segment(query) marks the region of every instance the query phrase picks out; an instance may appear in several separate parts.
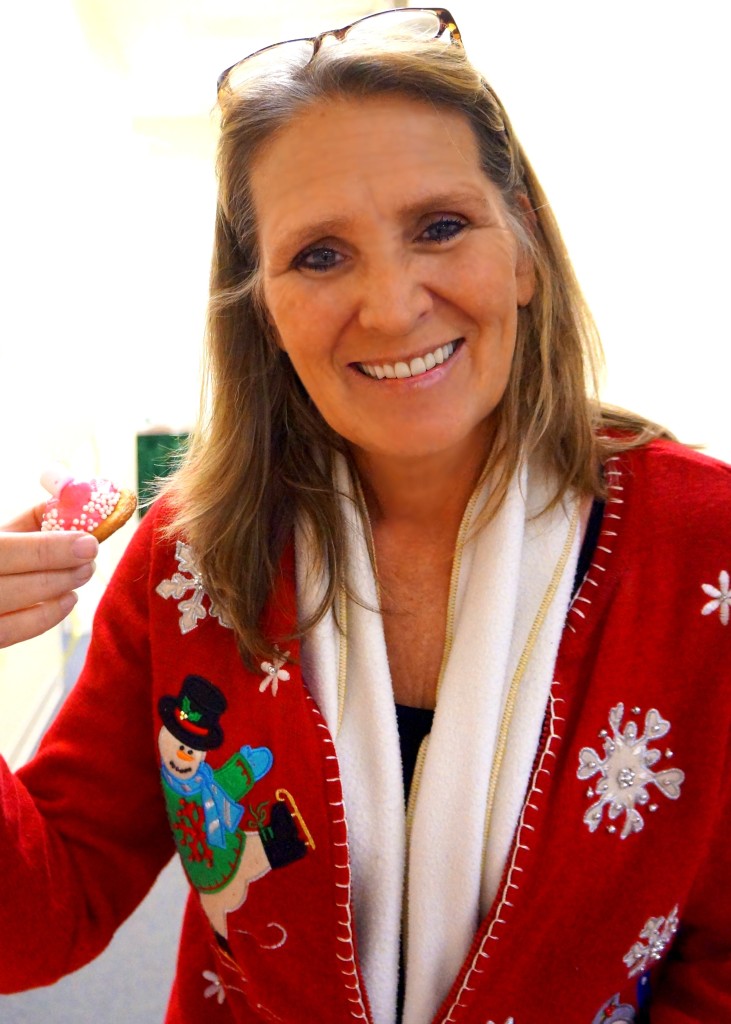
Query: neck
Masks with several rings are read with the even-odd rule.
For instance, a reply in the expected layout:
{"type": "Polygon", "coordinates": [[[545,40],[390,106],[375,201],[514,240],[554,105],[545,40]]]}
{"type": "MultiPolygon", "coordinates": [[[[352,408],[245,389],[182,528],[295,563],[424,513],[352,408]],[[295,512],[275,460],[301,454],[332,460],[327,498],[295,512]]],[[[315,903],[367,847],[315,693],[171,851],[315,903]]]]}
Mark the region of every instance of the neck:
{"type": "Polygon", "coordinates": [[[456,451],[433,453],[418,459],[375,455],[358,449],[353,452],[371,522],[375,529],[386,526],[423,531],[424,537],[456,535],[466,507],[482,472],[488,448],[483,437],[480,442],[456,451]]]}

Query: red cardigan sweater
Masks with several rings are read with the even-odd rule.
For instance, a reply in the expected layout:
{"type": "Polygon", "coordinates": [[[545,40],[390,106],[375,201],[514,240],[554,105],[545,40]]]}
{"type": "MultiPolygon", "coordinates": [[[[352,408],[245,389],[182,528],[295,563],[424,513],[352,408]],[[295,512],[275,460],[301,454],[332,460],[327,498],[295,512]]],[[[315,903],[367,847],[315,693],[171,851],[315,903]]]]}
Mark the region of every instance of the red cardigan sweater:
{"type": "MultiPolygon", "coordinates": [[[[187,548],[160,540],[158,511],[151,511],[138,529],[100,606],[86,667],[34,760],[14,776],[0,763],[0,991],[11,992],[52,982],[95,956],[141,899],[176,848],[195,887],[188,902],[167,1024],[236,1024],[371,1021],[353,927],[346,819],[333,740],[294,663],[266,664],[255,674],[244,669],[231,633],[207,598],[187,548]]],[[[611,461],[612,488],[594,561],[568,613],[543,737],[501,889],[434,1024],[588,1024],[651,1020],[653,1024],[731,1021],[731,771],[729,752],[731,704],[730,468],[669,443],[656,443],[611,461]]],[[[295,616],[295,594],[291,564],[266,613],[270,636],[282,635],[295,616]]]]}

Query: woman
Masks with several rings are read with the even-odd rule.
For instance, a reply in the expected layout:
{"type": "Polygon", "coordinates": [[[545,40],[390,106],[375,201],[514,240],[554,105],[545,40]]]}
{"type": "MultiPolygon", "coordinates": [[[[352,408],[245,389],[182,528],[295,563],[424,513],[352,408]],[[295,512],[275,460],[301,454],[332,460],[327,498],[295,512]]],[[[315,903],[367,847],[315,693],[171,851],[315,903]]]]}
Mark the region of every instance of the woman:
{"type": "MultiPolygon", "coordinates": [[[[1,778],[4,816],[0,861],[12,897],[1,906],[4,990],[47,982],[92,957],[146,892],[175,845],[192,885],[167,1021],[494,1022],[644,1020],[662,1024],[718,1019],[731,1011],[725,812],[730,798],[726,756],[730,717],[722,683],[730,591],[722,515],[731,492],[727,468],[657,438],[660,428],[602,411],[586,393],[593,345],[587,316],[542,192],[493,93],[467,61],[452,16],[441,10],[385,13],[315,39],[270,47],[228,70],[221,78],[220,190],[210,318],[210,399],[185,463],[134,538],[100,608],[85,672],[31,766],[1,778]]],[[[2,552],[20,551],[3,583],[6,636],[39,628],[32,605],[52,588],[25,571],[32,557],[56,558],[57,594],[73,587],[72,541],[29,536],[4,538],[2,552]]]]}

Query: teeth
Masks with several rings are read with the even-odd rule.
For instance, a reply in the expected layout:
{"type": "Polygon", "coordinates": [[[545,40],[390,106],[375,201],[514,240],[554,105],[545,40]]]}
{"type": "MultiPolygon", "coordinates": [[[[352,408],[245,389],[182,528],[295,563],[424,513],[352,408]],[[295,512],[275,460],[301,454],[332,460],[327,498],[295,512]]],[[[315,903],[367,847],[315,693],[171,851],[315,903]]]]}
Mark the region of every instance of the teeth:
{"type": "Polygon", "coordinates": [[[424,359],[420,357],[415,357],[410,364],[411,375],[416,376],[425,373],[427,369],[426,364],[424,359]]]}
{"type": "Polygon", "coordinates": [[[401,361],[394,364],[373,365],[361,363],[357,364],[361,371],[375,379],[405,379],[421,375],[448,360],[454,353],[457,344],[453,342],[439,347],[422,357],[416,357],[408,363],[401,361]]]}

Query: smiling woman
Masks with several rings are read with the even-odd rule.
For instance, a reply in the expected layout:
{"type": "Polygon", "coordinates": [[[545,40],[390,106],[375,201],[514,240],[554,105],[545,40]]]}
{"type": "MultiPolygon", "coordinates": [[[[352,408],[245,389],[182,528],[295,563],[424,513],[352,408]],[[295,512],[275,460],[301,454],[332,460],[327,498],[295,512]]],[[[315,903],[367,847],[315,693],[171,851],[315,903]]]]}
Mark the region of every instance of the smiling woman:
{"type": "MultiPolygon", "coordinates": [[[[499,508],[520,458],[541,446],[555,474],[554,502],[571,486],[599,497],[606,492],[600,463],[615,450],[643,443],[660,430],[635,418],[624,421],[632,433],[610,439],[596,428],[603,417],[590,389],[599,357],[599,344],[548,204],[495,94],[467,60],[451,15],[409,10],[366,18],[347,31],[268,47],[225,72],[220,82],[219,211],[209,327],[209,359],[217,385],[212,419],[173,486],[185,493],[172,528],[193,538],[213,590],[230,595],[229,612],[247,651],[266,648],[258,617],[278,575],[281,549],[293,527],[295,512],[316,531],[315,557],[328,566],[326,591],[313,616],[302,621],[304,632],[326,611],[345,582],[342,515],[331,491],[334,457],[369,459],[364,430],[377,435],[395,457],[401,440],[422,438],[422,461],[381,462],[381,470],[408,480],[415,507],[441,509],[429,522],[443,584],[464,508],[478,478],[493,477],[481,522],[499,508]],[[468,448],[471,457],[451,463],[449,434],[466,415],[485,442],[468,448]],[[405,366],[454,344],[448,366],[404,387],[405,366]],[[403,383],[375,388],[358,375],[358,363],[380,368],[403,383]],[[242,456],[257,485],[242,494],[237,474],[242,456]],[[349,410],[358,435],[331,419],[337,405],[349,410]],[[493,261],[489,275],[467,264],[473,256],[493,261]],[[230,525],[245,520],[260,526],[241,537],[230,525]],[[488,366],[487,337],[505,365],[488,366]],[[348,389],[370,402],[367,429],[359,403],[348,389]],[[317,361],[342,327],[330,360],[317,361]],[[501,262],[512,283],[495,277],[501,262]],[[262,570],[252,577],[244,568],[253,563],[262,570]],[[466,384],[468,370],[482,379],[466,384]],[[423,494],[427,482],[441,493],[423,494]],[[501,303],[504,325],[494,322],[501,303]],[[487,320],[478,331],[474,314],[487,320]]],[[[372,471],[362,480],[377,534],[379,515],[372,471]]],[[[400,536],[395,548],[424,551],[425,531],[419,527],[414,542],[400,536]]]]}
{"type": "Polygon", "coordinates": [[[533,264],[510,230],[498,189],[483,175],[475,136],[462,115],[434,108],[415,100],[386,96],[367,100],[346,99],[313,105],[276,137],[252,165],[251,184],[260,242],[262,295],[282,347],[314,405],[332,430],[349,442],[356,461],[362,456],[414,461],[446,455],[468,467],[470,488],[482,469],[494,412],[506,388],[515,346],[517,311],[531,300],[534,282],[533,264]]]}
{"type": "MultiPolygon", "coordinates": [[[[625,1021],[671,1024],[731,1016],[727,828],[731,795],[724,757],[709,757],[702,737],[731,735],[728,689],[728,467],[685,450],[653,423],[600,407],[591,388],[597,343],[550,208],[496,95],[468,60],[449,11],[407,9],[258,51],[220,76],[219,194],[208,335],[210,394],[184,463],[144,519],[101,605],[83,677],[37,757],[18,777],[1,774],[0,870],[14,899],[0,901],[0,982],[6,989],[44,982],[94,956],[176,848],[191,885],[168,1024],[280,1022],[402,1024],[537,1024],[549,1012],[566,1024],[595,1024],[621,1010],[625,1021]],[[130,750],[123,772],[109,750],[130,750]]],[[[12,620],[37,573],[0,574],[0,602],[12,620]]],[[[37,565],[44,539],[29,535],[14,546],[20,565],[37,565]]]]}

